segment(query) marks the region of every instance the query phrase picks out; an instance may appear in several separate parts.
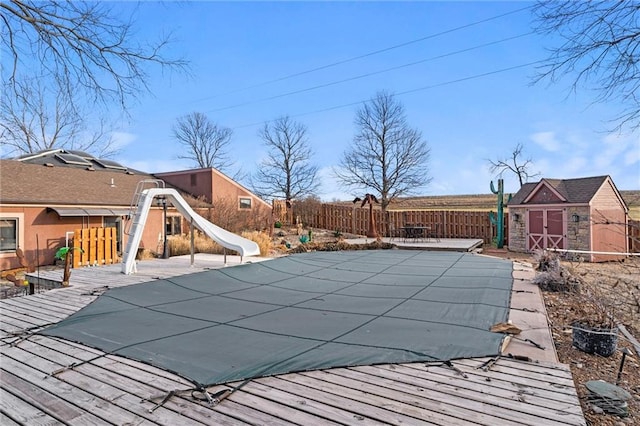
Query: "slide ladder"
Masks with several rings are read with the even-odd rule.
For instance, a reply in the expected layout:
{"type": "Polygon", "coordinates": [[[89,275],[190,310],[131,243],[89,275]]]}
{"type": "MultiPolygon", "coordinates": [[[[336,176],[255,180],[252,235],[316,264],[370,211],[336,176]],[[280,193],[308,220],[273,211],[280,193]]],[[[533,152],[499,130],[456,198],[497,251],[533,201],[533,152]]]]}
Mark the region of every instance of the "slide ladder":
{"type": "Polygon", "coordinates": [[[122,273],[129,274],[136,272],[136,263],[135,259],[149,211],[154,199],[158,197],[163,197],[175,207],[180,213],[214,241],[224,247],[239,253],[241,257],[248,256],[256,256],[260,254],[259,246],[254,242],[217,226],[196,213],[176,190],[171,188],[152,188],[136,191],[135,208],[132,208],[131,225],[127,246],[123,254],[122,273]]]}
{"type": "MultiPolygon", "coordinates": [[[[146,179],[138,182],[129,210],[129,218],[132,219],[127,222],[124,232],[126,235],[130,235],[134,233],[139,223],[137,220],[133,220],[137,214],[138,206],[144,190],[149,187],[154,188],[164,188],[165,186],[164,181],[157,179],[146,179]]],[[[141,225],[144,226],[144,223],[141,225]]]]}

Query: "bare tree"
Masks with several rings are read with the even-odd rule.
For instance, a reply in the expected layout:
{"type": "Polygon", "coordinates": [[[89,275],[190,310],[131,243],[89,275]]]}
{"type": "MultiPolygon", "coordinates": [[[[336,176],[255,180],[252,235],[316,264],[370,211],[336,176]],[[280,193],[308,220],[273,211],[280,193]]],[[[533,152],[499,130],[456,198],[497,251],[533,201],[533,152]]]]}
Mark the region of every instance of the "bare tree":
{"type": "Polygon", "coordinates": [[[231,165],[227,149],[229,148],[233,131],[229,128],[219,126],[208,118],[205,114],[198,112],[193,112],[178,119],[172,130],[173,136],[185,149],[184,154],[178,155],[178,158],[190,160],[194,162],[198,167],[205,168],[214,168],[223,171],[231,165]]]}
{"type": "Polygon", "coordinates": [[[61,147],[83,151],[91,151],[102,157],[109,157],[117,152],[109,133],[105,130],[108,126],[105,119],[100,117],[91,126],[91,131],[87,128],[88,124],[80,114],[78,110],[71,105],[67,97],[57,97],[53,94],[38,81],[31,81],[27,84],[20,82],[16,83],[15,92],[16,97],[9,97],[0,104],[0,124],[1,134],[0,139],[3,145],[3,153],[28,153],[61,147]]]}
{"type": "MultiPolygon", "coordinates": [[[[33,109],[33,105],[23,105],[30,100],[24,96],[25,83],[38,80],[51,93],[36,97],[46,102],[46,108],[39,108],[47,117],[47,132],[58,127],[69,129],[68,122],[82,121],[87,129],[94,121],[112,111],[114,102],[120,111],[126,111],[129,101],[149,89],[147,82],[146,66],[152,64],[173,69],[185,69],[186,61],[167,59],[160,54],[170,40],[165,37],[154,43],[147,44],[138,41],[133,31],[133,16],[121,20],[122,10],[112,10],[113,3],[104,2],[15,0],[0,1],[1,41],[5,60],[0,70],[2,81],[8,83],[3,87],[2,106],[4,111],[15,110],[8,115],[20,116],[23,111],[33,109]],[[61,116],[65,123],[53,123],[61,116]]],[[[38,145],[31,145],[25,138],[22,144],[17,144],[19,132],[13,132],[11,142],[14,149],[21,153],[32,152],[38,145]]],[[[61,138],[56,138],[56,144],[65,143],[61,138]]],[[[8,130],[4,127],[2,137],[7,136],[8,130]]]]}
{"type": "Polygon", "coordinates": [[[356,113],[355,123],[358,129],[352,144],[344,153],[339,167],[333,171],[343,186],[355,189],[375,189],[380,195],[381,209],[385,212],[390,202],[399,196],[406,195],[428,184],[431,180],[428,175],[428,163],[430,151],[420,132],[408,125],[403,105],[391,94],[380,91],[376,96],[362,106],[356,113]]]}
{"type": "Polygon", "coordinates": [[[490,172],[495,173],[499,176],[502,176],[507,171],[511,172],[517,176],[519,181],[520,186],[527,182],[532,178],[540,175],[540,173],[532,173],[530,169],[532,162],[531,158],[524,159],[522,158],[523,150],[523,143],[518,143],[512,152],[510,157],[501,159],[494,160],[488,159],[490,166],[490,172]]]}
{"type": "Polygon", "coordinates": [[[268,156],[260,164],[258,170],[251,179],[251,185],[256,193],[265,198],[283,197],[287,200],[292,200],[314,194],[319,186],[317,176],[318,168],[310,162],[313,155],[307,136],[307,129],[303,124],[293,121],[289,116],[284,116],[264,125],[259,134],[268,150],[268,156]]]}
{"type": "Polygon", "coordinates": [[[611,102],[619,106],[622,111],[614,119],[617,123],[617,130],[627,125],[634,130],[640,126],[640,105],[638,97],[638,89],[640,85],[640,64],[639,60],[640,38],[640,3],[635,0],[601,1],[552,1],[544,0],[538,2],[533,11],[537,19],[536,29],[539,33],[557,36],[560,44],[550,49],[550,55],[539,69],[535,82],[547,79],[554,82],[567,75],[573,75],[572,90],[577,90],[580,85],[590,86],[598,92],[597,102],[611,102]]]}

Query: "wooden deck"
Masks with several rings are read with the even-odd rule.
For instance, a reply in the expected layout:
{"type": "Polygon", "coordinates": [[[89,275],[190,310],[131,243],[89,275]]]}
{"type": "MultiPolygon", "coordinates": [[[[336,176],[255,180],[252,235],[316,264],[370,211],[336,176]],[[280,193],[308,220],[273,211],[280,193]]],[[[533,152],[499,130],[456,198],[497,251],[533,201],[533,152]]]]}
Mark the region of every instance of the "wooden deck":
{"type": "MultiPolygon", "coordinates": [[[[111,267],[74,270],[71,278],[72,286],[40,294],[1,301],[0,346],[0,425],[51,425],[55,424],[176,425],[200,424],[213,425],[285,425],[292,424],[307,425],[330,424],[365,425],[395,424],[414,425],[585,425],[569,368],[565,365],[546,362],[532,363],[502,357],[487,371],[478,368],[486,359],[457,360],[452,363],[459,371],[445,365],[417,363],[343,368],[282,375],[229,384],[241,387],[214,407],[191,396],[192,384],[179,376],[139,362],[105,354],[97,350],[63,340],[30,334],[41,327],[61,320],[95,299],[105,285],[112,287],[217,266],[198,264],[193,267],[162,259],[154,264],[139,265],[137,275],[127,276],[108,272],[111,267]],[[162,404],[157,405],[170,390],[176,392],[162,404]]],[[[226,387],[219,386],[209,389],[213,392],[226,387]]]]}

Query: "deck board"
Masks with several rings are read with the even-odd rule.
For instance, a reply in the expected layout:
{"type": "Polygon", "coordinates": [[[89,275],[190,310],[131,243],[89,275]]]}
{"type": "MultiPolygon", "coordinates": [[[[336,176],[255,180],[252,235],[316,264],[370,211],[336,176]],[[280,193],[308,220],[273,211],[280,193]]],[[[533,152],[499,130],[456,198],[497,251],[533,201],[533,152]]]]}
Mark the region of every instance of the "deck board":
{"type": "MultiPolygon", "coordinates": [[[[107,354],[80,344],[48,336],[9,334],[59,321],[96,299],[106,286],[115,287],[204,270],[203,266],[191,268],[185,261],[177,265],[170,260],[159,261],[157,268],[139,267],[140,276],[126,276],[119,273],[119,268],[85,268],[72,271],[71,286],[35,295],[0,301],[0,347],[2,383],[0,390],[0,423],[10,425],[106,424],[158,425],[162,424],[207,425],[306,425],[310,424],[375,425],[507,425],[512,424],[586,426],[568,366],[550,362],[530,363],[502,357],[488,372],[477,368],[485,359],[457,360],[453,363],[468,374],[466,379],[453,370],[434,364],[421,363],[366,366],[288,374],[256,379],[245,384],[216,407],[192,398],[190,392],[178,393],[153,411],[154,404],[144,398],[165,395],[168,391],[189,389],[194,386],[186,379],[142,362],[107,354]]],[[[42,271],[41,276],[54,277],[42,271]]],[[[211,391],[225,388],[217,385],[211,391]]]]}

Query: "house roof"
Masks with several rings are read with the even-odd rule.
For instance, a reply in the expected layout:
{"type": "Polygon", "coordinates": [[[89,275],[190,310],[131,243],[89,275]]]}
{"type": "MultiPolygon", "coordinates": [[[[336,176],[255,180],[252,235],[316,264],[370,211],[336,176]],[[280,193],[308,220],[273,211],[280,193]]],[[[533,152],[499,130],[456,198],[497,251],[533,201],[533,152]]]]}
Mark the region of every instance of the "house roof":
{"type": "MultiPolygon", "coordinates": [[[[133,169],[114,161],[95,157],[82,151],[58,149],[52,149],[24,155],[10,160],[0,160],[0,204],[47,204],[47,206],[71,206],[75,207],[92,206],[123,206],[129,209],[139,181],[159,178],[151,174],[133,169]]],[[[183,190],[177,189],[192,207],[210,207],[211,204],[198,199],[183,190]]],[[[65,214],[63,210],[57,209],[58,213],[65,214]]]]}
{"type": "Polygon", "coordinates": [[[215,168],[200,168],[198,169],[191,169],[176,171],[157,173],[153,174],[159,178],[162,178],[174,176],[186,175],[197,173],[205,173],[213,175],[213,174],[217,175],[246,192],[248,194],[249,194],[259,202],[269,208],[273,207],[267,202],[261,198],[252,191],[240,183],[236,181],[219,170],[215,168]]]}
{"type": "MultiPolygon", "coordinates": [[[[536,183],[525,183],[507,204],[511,206],[522,204],[526,204],[528,198],[543,186],[548,186],[560,196],[565,203],[580,204],[585,204],[590,202],[604,183],[608,180],[619,195],[617,190],[610,177],[606,175],[602,176],[589,177],[570,179],[542,179],[536,183]]],[[[624,203],[623,199],[620,197],[621,202],[624,203]]]]}
{"type": "Polygon", "coordinates": [[[96,168],[89,170],[85,167],[72,167],[57,165],[48,166],[38,162],[34,163],[14,160],[0,160],[0,203],[5,204],[38,204],[67,205],[122,206],[130,206],[138,182],[145,179],[154,179],[151,175],[140,172],[120,169],[96,168]]]}

